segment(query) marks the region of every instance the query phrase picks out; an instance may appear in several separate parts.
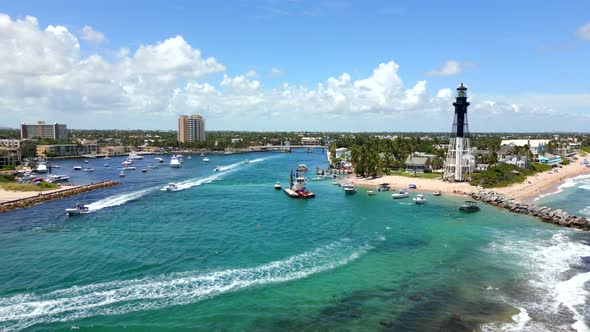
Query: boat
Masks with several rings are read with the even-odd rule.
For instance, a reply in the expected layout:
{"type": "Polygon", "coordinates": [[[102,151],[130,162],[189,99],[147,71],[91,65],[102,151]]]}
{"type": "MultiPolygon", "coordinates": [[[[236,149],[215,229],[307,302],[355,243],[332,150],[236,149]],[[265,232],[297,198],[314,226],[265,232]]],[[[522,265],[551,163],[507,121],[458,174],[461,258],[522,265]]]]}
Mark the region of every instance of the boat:
{"type": "Polygon", "coordinates": [[[65,209],[66,213],[70,216],[75,215],[89,213],[90,211],[89,207],[82,204],[78,204],[73,208],[69,208],[65,209]]]}
{"type": "Polygon", "coordinates": [[[133,160],[129,160],[129,159],[125,161],[124,161],[121,163],[123,166],[127,166],[133,164],[133,160]]]}
{"type": "Polygon", "coordinates": [[[344,190],[345,194],[355,194],[356,192],[356,190],[352,184],[348,184],[344,185],[344,190]]]}
{"type": "Polygon", "coordinates": [[[164,162],[164,159],[159,157],[155,157],[154,160],[159,162],[162,163],[164,162]]]}
{"type": "Polygon", "coordinates": [[[442,195],[441,192],[437,191],[433,193],[433,196],[441,196],[442,195]]]}
{"type": "Polygon", "coordinates": [[[369,189],[368,191],[367,189],[367,193],[369,196],[373,196],[376,195],[376,192],[371,189],[369,189]]]}
{"type": "Polygon", "coordinates": [[[47,173],[48,171],[47,165],[44,163],[40,163],[37,165],[36,172],[39,173],[47,173]]]}
{"type": "Polygon", "coordinates": [[[189,160],[193,159],[191,158],[193,157],[189,155],[187,158],[189,160]]]}
{"type": "Polygon", "coordinates": [[[306,183],[305,178],[303,172],[299,172],[295,170],[290,173],[290,181],[291,187],[283,189],[286,194],[293,198],[314,198],[315,194],[306,188],[306,183]]]}
{"type": "Polygon", "coordinates": [[[426,202],[426,198],[422,194],[418,194],[414,199],[413,197],[413,201],[416,203],[414,204],[424,204],[426,202]]]}
{"type": "Polygon", "coordinates": [[[157,164],[151,164],[147,166],[149,167],[147,168],[155,169],[159,168],[159,165],[157,164]]]}
{"type": "Polygon", "coordinates": [[[411,189],[415,189],[418,187],[414,184],[408,184],[408,188],[411,189]]]}
{"type": "Polygon", "coordinates": [[[460,205],[459,208],[460,211],[467,212],[477,212],[481,210],[475,201],[465,201],[465,203],[460,205]]]}
{"type": "Polygon", "coordinates": [[[220,172],[221,171],[221,167],[220,166],[216,166],[215,170],[216,172],[220,172]]]}
{"type": "Polygon", "coordinates": [[[185,161],[183,161],[184,156],[180,154],[176,155],[176,157],[181,164],[185,161]]]}
{"type": "Polygon", "coordinates": [[[148,169],[146,168],[142,168],[141,172],[144,173],[148,172],[148,169]]]}
{"type": "Polygon", "coordinates": [[[133,151],[131,151],[129,155],[128,159],[135,160],[140,160],[144,159],[144,156],[140,155],[133,151]]]}
{"type": "Polygon", "coordinates": [[[84,163],[89,163],[89,161],[88,160],[84,160],[84,163]]]}
{"type": "Polygon", "coordinates": [[[201,153],[200,156],[203,157],[204,157],[204,153],[201,153]]]}
{"type": "Polygon", "coordinates": [[[251,162],[247,159],[246,158],[243,162],[243,163],[247,163],[246,164],[251,162]]]}
{"type": "Polygon", "coordinates": [[[105,167],[107,168],[111,166],[107,163],[105,163],[104,166],[105,167]]]}
{"type": "Polygon", "coordinates": [[[167,185],[160,189],[163,191],[177,191],[181,189],[174,183],[168,183],[167,185]]]}
{"type": "Polygon", "coordinates": [[[132,166],[126,166],[125,165],[124,170],[136,170],[136,167],[132,166]]]}
{"type": "Polygon", "coordinates": [[[82,166],[79,166],[77,165],[72,168],[75,170],[82,170],[82,166]]]}
{"type": "Polygon", "coordinates": [[[339,185],[339,182],[337,180],[333,180],[332,183],[334,185],[339,185]]]}
{"type": "Polygon", "coordinates": [[[53,183],[65,182],[69,180],[69,176],[63,175],[49,175],[45,180],[46,182],[53,183]]]}
{"type": "Polygon", "coordinates": [[[50,168],[54,168],[58,169],[62,167],[61,166],[57,164],[54,164],[49,166],[50,168]]]}
{"type": "Polygon", "coordinates": [[[299,164],[295,170],[296,170],[296,172],[302,173],[310,171],[309,170],[309,168],[304,164],[299,164]]]}
{"type": "Polygon", "coordinates": [[[382,183],[378,185],[377,191],[383,192],[386,191],[390,191],[391,189],[390,184],[388,183],[382,183]]]}
{"type": "Polygon", "coordinates": [[[82,171],[85,172],[94,172],[94,169],[89,167],[84,168],[82,171]]]}
{"type": "Polygon", "coordinates": [[[110,158],[107,154],[104,158],[104,160],[110,160],[110,158]]]}
{"type": "Polygon", "coordinates": [[[121,177],[125,177],[125,174],[124,170],[122,170],[119,172],[119,176],[121,177]]]}
{"type": "Polygon", "coordinates": [[[181,164],[177,156],[173,155],[171,158],[170,163],[170,167],[175,168],[180,168],[181,166],[181,164]]]}
{"type": "Polygon", "coordinates": [[[409,197],[409,195],[407,191],[405,190],[401,190],[397,193],[392,194],[392,198],[394,199],[398,199],[405,198],[409,197]]]}
{"type": "Polygon", "coordinates": [[[201,160],[204,162],[209,162],[210,161],[209,158],[205,157],[201,160]]]}
{"type": "Polygon", "coordinates": [[[277,181],[274,186],[274,187],[276,190],[280,190],[282,187],[279,181],[277,181]]]}
{"type": "Polygon", "coordinates": [[[311,180],[316,181],[321,181],[325,179],[324,176],[318,175],[320,176],[317,176],[311,179],[311,180]]]}

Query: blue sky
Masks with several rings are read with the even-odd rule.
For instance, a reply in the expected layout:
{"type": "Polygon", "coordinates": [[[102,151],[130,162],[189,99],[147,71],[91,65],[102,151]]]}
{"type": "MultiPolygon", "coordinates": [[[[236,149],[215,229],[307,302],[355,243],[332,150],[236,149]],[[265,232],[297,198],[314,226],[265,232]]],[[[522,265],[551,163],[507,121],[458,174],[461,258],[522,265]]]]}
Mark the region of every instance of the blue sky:
{"type": "MultiPolygon", "coordinates": [[[[587,115],[590,105],[590,26],[590,4],[586,1],[549,2],[529,1],[459,2],[437,1],[294,1],[235,1],[221,2],[199,1],[83,1],[0,1],[0,13],[6,14],[13,25],[29,16],[36,17],[40,41],[48,26],[62,26],[79,42],[79,55],[69,56],[67,74],[58,73],[61,79],[70,74],[82,83],[67,89],[68,98],[63,98],[60,88],[45,84],[33,89],[0,93],[0,112],[19,111],[18,98],[29,100],[32,108],[20,107],[18,118],[0,124],[12,126],[39,118],[49,121],[69,122],[71,127],[86,128],[91,118],[95,127],[151,128],[172,129],[178,114],[203,113],[210,129],[277,130],[446,130],[450,126],[448,89],[463,81],[469,86],[474,108],[471,123],[472,131],[505,130],[558,130],[587,131],[590,120],[587,115]],[[153,88],[130,83],[154,78],[124,66],[126,61],[135,59],[140,48],[160,45],[179,35],[183,40],[154,53],[171,52],[164,59],[174,55],[174,48],[200,50],[201,60],[212,56],[218,65],[202,74],[185,74],[182,60],[172,71],[173,77],[162,78],[162,72],[148,71],[162,81],[153,88]],[[88,81],[81,73],[90,71],[79,64],[98,55],[104,73],[114,72],[99,85],[74,91],[88,81]],[[87,95],[100,87],[114,93],[122,86],[126,87],[116,99],[87,95]],[[339,78],[345,72],[350,78],[330,87],[329,78],[339,78]],[[84,26],[104,36],[85,38],[84,26]],[[374,72],[381,64],[392,63],[379,74],[374,72]],[[425,116],[434,120],[425,124],[420,122],[425,116]],[[200,88],[190,90],[190,83],[200,88]],[[121,78],[121,70],[129,74],[121,78]],[[135,95],[141,87],[142,95],[135,95]]],[[[47,76],[47,72],[33,69],[11,74],[26,86],[28,77],[47,76]]],[[[3,47],[0,56],[17,59],[19,49],[3,47]]],[[[5,43],[20,36],[0,35],[5,43]]],[[[30,58],[31,63],[47,61],[43,59],[30,58]]],[[[34,54],[35,44],[26,48],[34,54]]],[[[137,62],[132,68],[146,68],[137,62]]],[[[152,63],[160,58],[145,61],[152,63]]]]}

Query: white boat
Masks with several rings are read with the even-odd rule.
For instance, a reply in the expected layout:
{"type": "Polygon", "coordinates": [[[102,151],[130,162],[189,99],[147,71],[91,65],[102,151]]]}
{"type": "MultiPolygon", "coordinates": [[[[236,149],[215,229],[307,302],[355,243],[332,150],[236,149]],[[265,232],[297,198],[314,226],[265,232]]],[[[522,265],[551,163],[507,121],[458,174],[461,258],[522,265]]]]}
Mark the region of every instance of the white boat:
{"type": "Polygon", "coordinates": [[[245,163],[247,163],[245,164],[250,163],[249,159],[246,159],[242,162],[245,163]]]}
{"type": "Polygon", "coordinates": [[[392,198],[394,199],[398,199],[405,198],[409,197],[409,195],[407,191],[405,190],[401,190],[397,193],[392,194],[392,198]]]}
{"type": "Polygon", "coordinates": [[[422,194],[418,194],[414,199],[413,197],[413,201],[417,204],[424,204],[426,202],[426,198],[422,194]]]}
{"type": "Polygon", "coordinates": [[[160,189],[163,191],[176,191],[180,190],[178,186],[174,183],[168,183],[167,185],[160,189]]]}
{"type": "Polygon", "coordinates": [[[45,180],[46,182],[53,183],[64,182],[69,180],[69,176],[63,175],[49,175],[45,180]]]}
{"type": "Polygon", "coordinates": [[[107,168],[111,166],[107,163],[105,163],[104,166],[105,167],[107,168]]]}
{"type": "Polygon", "coordinates": [[[376,195],[375,191],[371,190],[373,189],[368,189],[370,190],[367,190],[367,194],[370,196],[372,196],[376,195]]]}
{"type": "Polygon", "coordinates": [[[203,157],[204,157],[204,153],[201,153],[200,156],[203,157]]]}
{"type": "Polygon", "coordinates": [[[122,170],[119,172],[119,176],[121,177],[125,177],[125,174],[124,170],[122,170]]]}
{"type": "Polygon", "coordinates": [[[154,160],[159,162],[162,163],[164,162],[164,159],[159,157],[155,157],[154,160]]]}
{"type": "Polygon", "coordinates": [[[433,193],[433,196],[441,196],[442,195],[441,192],[437,191],[433,193]]]}
{"type": "Polygon", "coordinates": [[[141,155],[138,155],[136,152],[132,151],[131,151],[129,155],[128,159],[135,160],[141,160],[145,158],[141,155]]]}
{"type": "Polygon", "coordinates": [[[274,187],[276,190],[280,190],[282,187],[279,181],[277,181],[274,186],[274,187]]]}
{"type": "Polygon", "coordinates": [[[70,216],[75,215],[88,213],[90,212],[89,207],[86,206],[82,204],[78,204],[73,208],[69,208],[65,209],[66,213],[70,216]]]}
{"type": "Polygon", "coordinates": [[[205,157],[201,160],[204,162],[209,162],[210,161],[209,158],[205,157]]]}
{"type": "Polygon", "coordinates": [[[184,156],[180,154],[179,154],[177,155],[176,156],[176,157],[181,164],[185,161],[183,159],[184,157],[184,156]]]}
{"type": "Polygon", "coordinates": [[[321,181],[325,179],[324,176],[320,176],[322,175],[318,176],[317,176],[311,179],[311,180],[316,181],[321,181]]]}
{"type": "Polygon", "coordinates": [[[193,157],[189,155],[187,158],[189,160],[193,159],[191,158],[193,157]]]}
{"type": "Polygon", "coordinates": [[[388,183],[381,183],[377,189],[377,190],[381,192],[384,191],[390,191],[391,189],[390,184],[388,183]]]}
{"type": "Polygon", "coordinates": [[[107,154],[104,158],[104,160],[110,160],[110,158],[107,154]]]}
{"type": "Polygon", "coordinates": [[[356,190],[352,184],[348,184],[344,185],[344,190],[345,194],[355,194],[356,192],[356,190]]]}
{"type": "Polygon", "coordinates": [[[132,166],[125,166],[124,169],[127,170],[136,170],[136,167],[132,166]]]}
{"type": "Polygon", "coordinates": [[[299,164],[295,170],[298,172],[302,173],[304,172],[308,172],[309,170],[309,168],[304,164],[299,164]]]}
{"type": "Polygon", "coordinates": [[[216,166],[215,171],[217,172],[221,171],[221,167],[220,166],[216,166]]]}
{"type": "Polygon", "coordinates": [[[127,166],[133,164],[133,161],[128,159],[128,160],[125,161],[121,163],[123,166],[127,166]]]}
{"type": "Polygon", "coordinates": [[[155,169],[159,168],[159,165],[157,164],[152,164],[147,166],[149,167],[147,168],[155,169]]]}
{"type": "Polygon", "coordinates": [[[339,182],[337,180],[333,180],[332,183],[334,185],[339,185],[339,182]]]}
{"type": "Polygon", "coordinates": [[[84,163],[89,163],[89,161],[88,160],[84,160],[84,163]]]}
{"type": "Polygon", "coordinates": [[[181,164],[177,156],[173,155],[171,158],[170,163],[170,167],[175,168],[180,168],[181,166],[181,164]]]}
{"type": "Polygon", "coordinates": [[[84,168],[82,171],[85,172],[94,172],[94,169],[89,167],[84,168]]]}
{"type": "Polygon", "coordinates": [[[60,165],[56,164],[48,166],[51,168],[56,168],[57,169],[61,168],[60,165]]]}
{"type": "Polygon", "coordinates": [[[82,170],[82,166],[79,166],[77,165],[72,168],[75,170],[82,170]]]}
{"type": "Polygon", "coordinates": [[[39,173],[47,173],[48,171],[47,165],[44,163],[40,163],[37,165],[36,172],[39,173]]]}

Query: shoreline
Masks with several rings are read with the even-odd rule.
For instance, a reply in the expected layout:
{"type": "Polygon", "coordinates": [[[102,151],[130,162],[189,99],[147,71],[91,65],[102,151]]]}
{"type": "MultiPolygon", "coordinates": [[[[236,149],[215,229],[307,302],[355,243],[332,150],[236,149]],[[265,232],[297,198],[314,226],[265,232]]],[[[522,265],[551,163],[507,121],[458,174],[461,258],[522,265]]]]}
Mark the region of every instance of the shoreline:
{"type": "Polygon", "coordinates": [[[375,189],[381,183],[389,183],[391,187],[391,191],[398,191],[402,189],[408,190],[408,184],[415,184],[417,188],[412,190],[432,193],[433,192],[440,192],[444,194],[455,195],[466,195],[478,191],[477,187],[473,186],[466,182],[459,183],[445,182],[439,179],[414,178],[395,175],[389,175],[376,178],[371,178],[367,179],[350,176],[346,177],[346,181],[350,181],[356,186],[375,189]]]}

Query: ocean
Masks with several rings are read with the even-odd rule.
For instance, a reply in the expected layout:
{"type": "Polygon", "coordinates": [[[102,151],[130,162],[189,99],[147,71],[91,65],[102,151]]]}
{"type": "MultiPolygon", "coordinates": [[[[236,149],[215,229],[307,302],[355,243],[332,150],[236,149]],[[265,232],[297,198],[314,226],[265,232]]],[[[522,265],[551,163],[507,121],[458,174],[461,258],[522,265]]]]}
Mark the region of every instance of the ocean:
{"type": "MultiPolygon", "coordinates": [[[[153,162],[153,155],[135,163],[138,169],[119,179],[117,169],[124,157],[88,160],[97,171],[88,173],[71,170],[83,160],[59,161],[61,168],[53,173],[72,175],[71,182],[80,184],[108,180],[122,181],[122,185],[0,214],[0,330],[70,330],[111,331],[125,328],[135,331],[363,331],[372,330],[397,331],[558,331],[589,331],[590,234],[550,225],[533,218],[482,205],[480,213],[466,214],[457,211],[463,197],[426,195],[428,202],[422,206],[412,204],[411,199],[393,200],[388,192],[369,197],[363,188],[354,195],[347,195],[330,180],[308,182],[308,188],[316,193],[316,199],[296,200],[273,188],[277,180],[286,186],[290,170],[302,163],[313,169],[328,167],[324,152],[306,153],[302,150],[291,153],[257,153],[237,155],[209,155],[210,163],[202,163],[202,157],[186,158],[182,168],[173,169],[164,164],[143,174],[139,169],[153,162]],[[90,206],[90,214],[68,217],[63,210],[79,202],[90,206]],[[179,183],[180,191],[168,192],[159,190],[169,182],[179,183]],[[218,164],[222,172],[213,171],[218,164]]],[[[588,213],[590,177],[565,185],[559,193],[543,197],[539,202],[577,214],[588,213]]]]}

